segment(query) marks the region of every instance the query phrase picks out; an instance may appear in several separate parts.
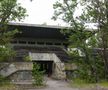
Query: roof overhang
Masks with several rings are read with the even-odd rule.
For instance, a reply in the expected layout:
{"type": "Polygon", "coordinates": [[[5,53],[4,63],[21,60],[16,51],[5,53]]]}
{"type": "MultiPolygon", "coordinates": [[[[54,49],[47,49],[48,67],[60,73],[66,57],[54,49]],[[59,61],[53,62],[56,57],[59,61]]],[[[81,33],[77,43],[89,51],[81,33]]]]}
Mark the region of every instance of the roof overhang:
{"type": "Polygon", "coordinates": [[[42,25],[28,24],[15,23],[11,23],[10,25],[9,23],[9,30],[11,30],[18,29],[20,33],[16,34],[15,37],[21,37],[36,38],[41,38],[44,39],[42,38],[47,39],[59,39],[63,40],[66,39],[66,36],[61,33],[61,29],[64,29],[66,27],[54,26],[42,25]]]}

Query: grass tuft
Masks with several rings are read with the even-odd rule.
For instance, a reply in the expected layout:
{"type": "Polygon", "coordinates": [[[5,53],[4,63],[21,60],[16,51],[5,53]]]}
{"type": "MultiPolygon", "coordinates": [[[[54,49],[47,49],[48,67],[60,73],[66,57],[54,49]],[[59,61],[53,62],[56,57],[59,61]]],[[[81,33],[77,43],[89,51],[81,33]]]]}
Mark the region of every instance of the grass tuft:
{"type": "Polygon", "coordinates": [[[97,84],[92,83],[88,83],[83,80],[79,79],[75,79],[71,81],[70,85],[75,88],[84,88],[89,87],[93,87],[97,84]]]}
{"type": "Polygon", "coordinates": [[[101,82],[100,81],[99,85],[105,87],[107,87],[108,89],[108,81],[105,81],[105,80],[101,82]]]}
{"type": "Polygon", "coordinates": [[[88,83],[83,80],[79,79],[75,79],[73,80],[72,80],[70,84],[71,86],[71,87],[75,88],[79,88],[79,90],[108,90],[108,81],[104,81],[106,80],[99,82],[101,83],[88,83]]]}

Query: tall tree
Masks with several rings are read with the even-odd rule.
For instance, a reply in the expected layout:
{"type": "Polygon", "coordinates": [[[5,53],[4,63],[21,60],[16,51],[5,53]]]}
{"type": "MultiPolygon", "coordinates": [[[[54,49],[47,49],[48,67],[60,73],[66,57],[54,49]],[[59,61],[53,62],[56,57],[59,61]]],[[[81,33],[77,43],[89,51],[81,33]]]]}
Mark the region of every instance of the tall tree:
{"type": "Polygon", "coordinates": [[[3,60],[7,58],[5,57],[11,56],[11,50],[9,46],[10,41],[15,33],[18,31],[16,30],[9,31],[8,28],[8,23],[12,21],[19,21],[23,19],[24,19],[27,14],[26,13],[26,9],[22,7],[18,2],[17,4],[17,0],[0,0],[0,60],[3,60]]]}
{"type": "MultiPolygon", "coordinates": [[[[99,35],[98,35],[99,39],[102,37],[100,37],[103,32],[102,32],[99,34],[100,28],[101,26],[102,31],[103,31],[102,25],[99,23],[104,20],[105,24],[108,24],[106,22],[107,18],[106,20],[105,17],[101,19],[101,17],[105,16],[106,15],[106,10],[102,11],[104,10],[101,8],[105,8],[105,2],[102,2],[105,0],[95,0],[97,1],[91,0],[59,0],[53,5],[55,10],[53,18],[54,20],[59,19],[61,19],[67,23],[70,27],[67,29],[63,30],[63,33],[68,33],[69,37],[69,41],[71,46],[73,47],[73,46],[79,49],[83,52],[85,56],[84,61],[82,66],[84,66],[83,70],[87,69],[87,72],[84,74],[83,72],[83,74],[84,78],[86,76],[85,74],[86,74],[89,75],[85,78],[89,78],[90,75],[91,81],[93,77],[96,76],[95,81],[97,80],[97,76],[101,71],[98,71],[100,66],[99,67],[100,63],[103,63],[101,59],[101,62],[100,59],[96,57],[94,57],[93,52],[93,48],[97,47],[100,42],[95,36],[95,33],[98,33],[99,35]],[[97,27],[98,29],[98,31],[96,30],[91,29],[91,30],[86,27],[87,22],[94,23],[98,24],[99,27],[97,27]],[[82,11],[81,15],[77,16],[75,16],[75,13],[78,8],[79,8],[81,7],[83,8],[82,11]],[[103,15],[103,11],[104,13],[105,15],[103,15]],[[95,64],[98,63],[99,65],[95,64]],[[98,60],[95,59],[97,58],[98,60]],[[96,74],[97,72],[98,74],[96,74]],[[100,7],[101,6],[103,7],[100,7]]],[[[105,25],[104,26],[104,30],[107,30],[105,25]]],[[[101,41],[104,41],[105,43],[105,37],[104,40],[101,39],[101,41]]],[[[101,77],[99,76],[98,76],[99,79],[101,77]]],[[[106,37],[105,35],[103,36],[106,37]]],[[[104,52],[103,55],[105,54],[104,52]]],[[[106,64],[105,66],[107,67],[106,64]]],[[[108,33],[104,33],[106,34],[108,33]]],[[[104,62],[106,63],[108,62],[104,62]]],[[[103,58],[106,61],[105,59],[103,58]]]]}
{"type": "Polygon", "coordinates": [[[108,80],[108,59],[107,54],[108,56],[108,49],[107,51],[108,45],[108,1],[106,0],[94,0],[96,1],[92,0],[90,0],[85,3],[89,3],[86,8],[87,10],[87,15],[89,19],[87,20],[94,23],[97,23],[98,27],[97,26],[98,34],[98,44],[99,48],[101,48],[100,52],[101,50],[101,53],[100,54],[103,60],[105,69],[105,76],[108,80]]]}

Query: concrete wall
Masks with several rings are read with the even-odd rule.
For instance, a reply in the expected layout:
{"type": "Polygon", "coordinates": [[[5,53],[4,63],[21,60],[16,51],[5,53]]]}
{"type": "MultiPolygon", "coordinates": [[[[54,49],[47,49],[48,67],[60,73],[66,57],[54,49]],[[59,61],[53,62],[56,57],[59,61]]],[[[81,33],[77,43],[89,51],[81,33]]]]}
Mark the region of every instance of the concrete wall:
{"type": "Polygon", "coordinates": [[[54,67],[53,76],[54,78],[59,79],[65,79],[66,78],[65,67],[64,63],[62,62],[61,61],[56,55],[57,54],[53,54],[54,65],[53,69],[54,67]]]}
{"type": "Polygon", "coordinates": [[[32,71],[30,70],[23,70],[19,71],[16,71],[18,72],[14,73],[10,76],[8,77],[10,78],[12,82],[16,83],[17,82],[31,82],[32,80],[32,71]]]}
{"type": "MultiPolygon", "coordinates": [[[[33,66],[33,63],[31,62],[11,62],[13,63],[9,63],[0,70],[0,74],[4,76],[5,77],[7,77],[14,73],[18,71],[25,70],[32,70],[33,66]]],[[[4,64],[6,63],[1,63],[4,64]]]]}
{"type": "Polygon", "coordinates": [[[45,61],[45,60],[49,61],[53,61],[53,72],[52,77],[58,79],[65,79],[66,78],[65,67],[64,63],[62,62],[61,61],[57,56],[56,54],[52,53],[29,53],[29,55],[32,61],[45,61]]]}
{"type": "Polygon", "coordinates": [[[45,60],[49,61],[53,61],[54,58],[52,53],[33,53],[29,52],[29,56],[32,61],[47,61],[45,60]]]}
{"type": "MultiPolygon", "coordinates": [[[[27,74],[28,79],[30,79],[32,74],[28,71],[31,71],[33,68],[33,63],[31,62],[14,62],[10,63],[7,63],[5,67],[0,70],[0,74],[6,77],[11,77],[12,80],[14,81],[14,80],[18,81],[19,80],[23,80],[25,74],[26,76],[27,74]]],[[[64,63],[62,62],[61,61],[57,56],[56,54],[52,53],[29,53],[29,55],[32,61],[45,61],[45,60],[49,61],[53,61],[53,67],[52,65],[53,70],[52,77],[56,79],[64,79],[66,78],[65,67],[64,63]]]]}

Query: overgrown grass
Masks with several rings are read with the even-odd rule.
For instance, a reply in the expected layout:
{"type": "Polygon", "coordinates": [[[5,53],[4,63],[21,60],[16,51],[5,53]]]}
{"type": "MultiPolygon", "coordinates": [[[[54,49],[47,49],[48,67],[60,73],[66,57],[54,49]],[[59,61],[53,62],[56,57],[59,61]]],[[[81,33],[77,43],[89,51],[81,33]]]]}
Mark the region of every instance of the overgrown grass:
{"type": "Polygon", "coordinates": [[[100,81],[99,85],[105,87],[107,87],[108,89],[108,81],[105,81],[105,80],[101,82],[100,81]]]}
{"type": "MultiPolygon", "coordinates": [[[[104,81],[97,83],[88,83],[83,80],[79,79],[73,79],[70,83],[71,87],[78,88],[90,88],[88,89],[93,88],[99,87],[108,88],[108,81],[104,81]]],[[[106,89],[105,88],[105,90],[106,90],[106,89]]]]}
{"type": "MultiPolygon", "coordinates": [[[[16,89],[15,85],[12,84],[9,79],[4,77],[0,75],[0,90],[16,90],[16,89]]],[[[18,90],[18,89],[17,88],[17,90],[18,90]]]]}
{"type": "Polygon", "coordinates": [[[88,83],[83,80],[79,79],[75,79],[73,80],[72,80],[70,84],[72,87],[79,88],[92,87],[93,87],[97,84],[88,83]]]}
{"type": "Polygon", "coordinates": [[[7,85],[2,85],[0,86],[0,90],[18,90],[15,85],[11,84],[5,84],[7,85]]]}

